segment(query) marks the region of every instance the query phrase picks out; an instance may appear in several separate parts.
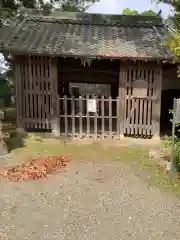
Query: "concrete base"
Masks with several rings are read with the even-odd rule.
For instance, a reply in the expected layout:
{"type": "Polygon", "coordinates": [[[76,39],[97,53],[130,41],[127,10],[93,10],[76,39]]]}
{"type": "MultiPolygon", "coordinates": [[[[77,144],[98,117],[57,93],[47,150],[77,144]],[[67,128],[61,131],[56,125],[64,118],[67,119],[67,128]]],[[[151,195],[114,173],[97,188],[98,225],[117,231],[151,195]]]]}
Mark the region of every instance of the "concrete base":
{"type": "Polygon", "coordinates": [[[17,129],[16,127],[16,131],[20,133],[24,133],[25,132],[24,128],[22,128],[18,127],[17,129]]]}
{"type": "Polygon", "coordinates": [[[52,135],[55,137],[60,137],[60,130],[56,128],[54,129],[52,129],[52,135]]]}
{"type": "Polygon", "coordinates": [[[120,139],[124,139],[124,134],[120,134],[120,139]]]}
{"type": "Polygon", "coordinates": [[[159,135],[154,135],[152,138],[152,140],[159,141],[161,140],[159,135]]]}

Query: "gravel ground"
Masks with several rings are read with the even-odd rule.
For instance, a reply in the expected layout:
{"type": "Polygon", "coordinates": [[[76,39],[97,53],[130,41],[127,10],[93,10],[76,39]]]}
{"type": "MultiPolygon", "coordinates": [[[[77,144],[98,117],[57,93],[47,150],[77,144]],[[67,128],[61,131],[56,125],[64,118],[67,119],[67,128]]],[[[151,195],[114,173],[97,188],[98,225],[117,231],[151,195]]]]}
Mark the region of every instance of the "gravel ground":
{"type": "Polygon", "coordinates": [[[43,180],[36,182],[26,182],[16,183],[5,181],[0,181],[0,232],[4,239],[15,240],[42,240],[40,239],[56,240],[88,240],[92,239],[103,240],[113,240],[130,239],[145,240],[152,239],[163,240],[167,239],[171,240],[180,239],[180,205],[177,199],[167,194],[162,193],[158,189],[150,187],[138,177],[132,174],[129,169],[124,169],[121,165],[116,162],[80,162],[71,162],[67,170],[43,180]]]}

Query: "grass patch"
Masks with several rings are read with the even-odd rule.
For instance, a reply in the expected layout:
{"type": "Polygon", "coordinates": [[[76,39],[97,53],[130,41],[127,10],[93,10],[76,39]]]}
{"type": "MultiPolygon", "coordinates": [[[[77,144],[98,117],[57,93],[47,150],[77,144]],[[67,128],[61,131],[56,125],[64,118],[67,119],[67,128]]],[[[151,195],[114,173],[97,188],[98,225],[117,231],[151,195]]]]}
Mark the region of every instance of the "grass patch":
{"type": "Polygon", "coordinates": [[[126,161],[130,161],[131,159],[136,160],[143,156],[147,150],[140,148],[139,149],[131,147],[104,146],[104,145],[99,143],[85,144],[79,145],[81,144],[66,143],[68,142],[60,140],[52,139],[45,139],[38,137],[34,137],[36,138],[25,140],[25,144],[23,148],[15,149],[14,152],[20,152],[18,153],[26,152],[40,154],[50,155],[54,155],[65,154],[70,155],[75,159],[83,158],[87,160],[116,160],[120,158],[121,162],[126,161]]]}
{"type": "MultiPolygon", "coordinates": [[[[171,176],[161,167],[154,161],[148,158],[149,149],[146,147],[142,147],[138,146],[134,147],[116,146],[109,146],[98,143],[87,144],[74,144],[64,139],[56,139],[44,138],[40,136],[36,135],[31,135],[24,141],[24,147],[18,148],[14,148],[13,152],[16,159],[21,159],[25,156],[40,155],[67,155],[72,156],[73,160],[77,160],[82,159],[88,161],[99,161],[104,160],[115,161],[123,165],[124,168],[128,167],[129,171],[133,174],[139,177],[143,180],[149,185],[159,187],[163,190],[168,191],[175,193],[179,198],[180,194],[180,180],[179,175],[175,173],[171,176]],[[170,182],[170,176],[173,179],[170,182]]],[[[15,137],[13,141],[17,141],[15,137]]],[[[15,163],[13,161],[13,166],[15,163]]]]}
{"type": "Polygon", "coordinates": [[[150,159],[146,156],[145,156],[133,162],[131,162],[132,169],[132,173],[139,176],[142,179],[150,186],[154,186],[159,188],[164,191],[173,193],[178,197],[180,197],[180,180],[179,173],[166,171],[167,170],[157,164],[157,163],[150,159]]]}

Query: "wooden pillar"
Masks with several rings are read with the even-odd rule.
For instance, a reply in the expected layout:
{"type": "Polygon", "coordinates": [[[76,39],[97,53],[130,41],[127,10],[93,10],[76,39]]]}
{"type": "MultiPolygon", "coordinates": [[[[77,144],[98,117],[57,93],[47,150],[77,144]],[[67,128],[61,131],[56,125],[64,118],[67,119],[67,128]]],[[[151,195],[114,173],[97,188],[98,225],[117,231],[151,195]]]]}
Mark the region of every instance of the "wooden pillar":
{"type": "Polygon", "coordinates": [[[51,100],[52,98],[51,105],[52,110],[51,112],[51,116],[52,122],[51,120],[52,128],[52,134],[55,136],[60,136],[60,120],[58,102],[59,101],[58,96],[58,66],[57,62],[58,58],[56,57],[52,57],[50,61],[50,69],[51,89],[51,100]]]}
{"type": "Polygon", "coordinates": [[[126,80],[127,82],[126,75],[126,71],[127,71],[125,62],[120,62],[120,66],[119,81],[119,109],[120,113],[119,111],[120,122],[119,120],[120,124],[120,138],[122,138],[124,137],[124,133],[125,125],[124,127],[125,121],[125,111],[126,111],[125,107],[126,99],[125,100],[126,96],[126,80]]]}
{"type": "Polygon", "coordinates": [[[157,64],[154,69],[154,94],[153,94],[155,98],[152,111],[152,130],[153,138],[155,139],[159,139],[160,137],[160,123],[161,105],[161,100],[162,82],[162,64],[157,64]]]}
{"type": "Polygon", "coordinates": [[[16,56],[15,59],[14,71],[15,75],[15,80],[16,86],[15,90],[16,96],[16,123],[17,131],[21,132],[24,131],[23,118],[23,103],[22,105],[23,97],[22,80],[22,73],[21,62],[20,57],[16,56]]]}

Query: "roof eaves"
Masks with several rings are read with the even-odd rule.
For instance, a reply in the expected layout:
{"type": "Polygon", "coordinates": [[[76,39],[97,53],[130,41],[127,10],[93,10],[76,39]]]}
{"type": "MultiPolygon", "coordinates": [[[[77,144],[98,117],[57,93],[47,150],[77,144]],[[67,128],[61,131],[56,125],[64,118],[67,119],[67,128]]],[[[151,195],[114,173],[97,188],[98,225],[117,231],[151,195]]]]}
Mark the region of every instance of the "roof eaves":
{"type": "MultiPolygon", "coordinates": [[[[79,19],[61,18],[50,16],[27,16],[27,20],[30,21],[42,22],[57,23],[67,23],[85,25],[90,25],[109,26],[116,26],[135,27],[149,27],[147,28],[154,26],[162,26],[163,24],[160,18],[158,17],[152,17],[152,19],[150,22],[150,18],[149,16],[146,20],[145,16],[142,16],[142,20],[139,20],[139,22],[136,18],[138,16],[133,16],[135,17],[134,21],[133,22],[133,18],[128,21],[128,17],[134,17],[132,16],[119,15],[119,20],[111,20],[101,19],[100,21],[96,21],[96,19],[79,19]]],[[[139,19],[141,18],[139,15],[139,19]]]]}
{"type": "MultiPolygon", "coordinates": [[[[20,31],[22,30],[22,26],[23,26],[27,19],[26,18],[22,18],[24,19],[17,25],[16,26],[15,30],[14,31],[10,31],[8,35],[6,37],[6,41],[5,45],[9,45],[9,44],[15,36],[17,36],[20,31]]],[[[1,40],[0,44],[2,44],[3,41],[1,40]]]]}
{"type": "Polygon", "coordinates": [[[86,54],[86,56],[82,55],[69,54],[65,54],[56,52],[51,52],[43,50],[43,51],[32,50],[30,51],[26,49],[20,50],[15,49],[8,47],[7,49],[6,47],[4,48],[0,47],[0,51],[5,52],[10,52],[13,56],[13,54],[16,55],[38,55],[56,57],[60,56],[63,57],[85,57],[95,59],[93,58],[108,59],[120,59],[129,60],[127,59],[136,60],[141,60],[154,61],[158,60],[161,61],[166,60],[170,60],[173,58],[170,56],[165,55],[163,56],[144,56],[140,57],[136,56],[113,56],[94,55],[86,54]]]}

